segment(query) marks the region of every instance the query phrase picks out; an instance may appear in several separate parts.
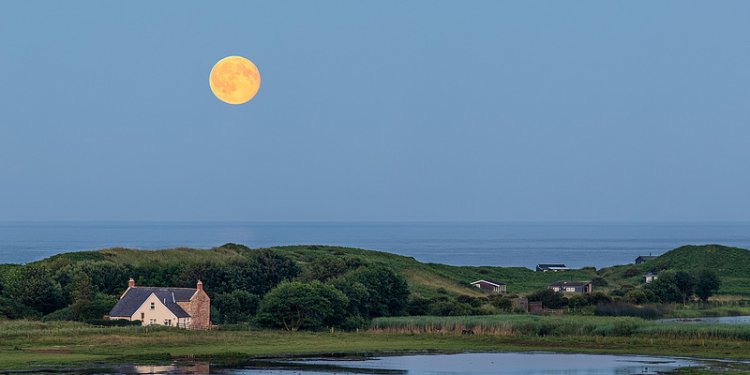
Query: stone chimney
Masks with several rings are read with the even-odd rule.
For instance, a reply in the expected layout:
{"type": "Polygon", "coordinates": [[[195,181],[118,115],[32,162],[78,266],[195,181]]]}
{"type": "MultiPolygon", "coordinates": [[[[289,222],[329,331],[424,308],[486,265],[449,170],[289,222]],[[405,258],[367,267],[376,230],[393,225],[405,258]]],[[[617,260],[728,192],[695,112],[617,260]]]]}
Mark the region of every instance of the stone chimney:
{"type": "Polygon", "coordinates": [[[197,283],[197,290],[203,290],[203,284],[201,280],[198,280],[197,283]]]}
{"type": "Polygon", "coordinates": [[[135,286],[135,282],[133,278],[131,277],[128,282],[128,288],[134,288],[135,286]]]}

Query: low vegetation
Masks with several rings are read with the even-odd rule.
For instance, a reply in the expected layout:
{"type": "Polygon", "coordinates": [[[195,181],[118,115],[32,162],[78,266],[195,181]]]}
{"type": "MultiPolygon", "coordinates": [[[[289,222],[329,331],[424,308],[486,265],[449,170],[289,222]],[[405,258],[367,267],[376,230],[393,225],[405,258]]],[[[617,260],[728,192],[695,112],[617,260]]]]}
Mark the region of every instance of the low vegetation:
{"type": "Polygon", "coordinates": [[[334,328],[351,330],[366,328],[372,318],[407,315],[470,316],[502,314],[514,311],[513,298],[523,294],[531,301],[540,301],[546,309],[554,309],[573,314],[653,318],[673,314],[677,317],[683,310],[700,311],[692,307],[699,304],[705,312],[716,306],[707,301],[712,294],[736,289],[736,280],[750,276],[750,251],[718,246],[678,248],[652,261],[636,265],[542,273],[523,268],[467,267],[420,263],[412,258],[382,252],[326,246],[293,246],[251,250],[243,245],[227,244],[210,250],[178,249],[158,251],[115,249],[61,254],[25,265],[0,265],[0,318],[90,321],[103,318],[117,300],[131,276],[142,286],[193,287],[197,279],[202,279],[212,300],[212,319],[215,324],[247,323],[257,327],[280,328],[289,330],[334,328]],[[596,293],[585,295],[565,295],[546,289],[548,283],[561,279],[593,280],[596,293]],[[507,283],[510,295],[494,295],[470,286],[470,282],[481,278],[502,280],[507,283]],[[644,286],[639,278],[647,271],[660,273],[658,280],[644,286]],[[724,256],[736,264],[726,264],[724,256]]]}
{"type": "Polygon", "coordinates": [[[0,321],[0,369],[46,369],[80,367],[90,363],[130,363],[183,360],[187,359],[216,361],[270,356],[332,353],[347,354],[365,353],[384,354],[423,352],[500,351],[547,351],[589,353],[671,355],[710,358],[742,359],[750,357],[747,329],[741,327],[700,325],[659,324],[634,318],[614,318],[546,317],[523,315],[455,317],[390,317],[373,319],[373,329],[359,332],[288,332],[280,330],[249,330],[246,325],[227,326],[230,330],[194,331],[162,327],[100,327],[76,322],[0,321]],[[474,332],[463,332],[468,328],[474,332]]]}
{"type": "Polygon", "coordinates": [[[378,318],[373,320],[371,329],[376,332],[407,334],[436,334],[459,335],[464,334],[510,336],[514,337],[545,336],[564,337],[568,336],[609,337],[667,337],[674,340],[686,339],[690,340],[697,339],[740,341],[750,342],[750,325],[689,324],[656,322],[633,317],[588,317],[584,319],[574,316],[500,315],[498,316],[436,317],[432,316],[410,317],[396,317],[378,318]]]}

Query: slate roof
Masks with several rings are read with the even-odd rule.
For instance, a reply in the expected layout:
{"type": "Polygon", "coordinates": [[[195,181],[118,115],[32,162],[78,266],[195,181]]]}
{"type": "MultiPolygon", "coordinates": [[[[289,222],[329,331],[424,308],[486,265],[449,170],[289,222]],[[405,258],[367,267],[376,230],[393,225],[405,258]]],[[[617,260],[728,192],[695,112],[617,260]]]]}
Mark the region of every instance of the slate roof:
{"type": "Polygon", "coordinates": [[[558,281],[551,284],[550,285],[550,286],[569,287],[581,287],[587,285],[591,283],[591,281],[558,281]]]}
{"type": "Polygon", "coordinates": [[[198,289],[184,288],[170,288],[148,287],[134,287],[128,289],[122,297],[110,312],[109,316],[118,317],[132,316],[151,294],[155,294],[162,303],[173,313],[179,318],[192,317],[180,307],[176,302],[188,302],[198,289]]]}
{"type": "Polygon", "coordinates": [[[480,280],[478,280],[476,281],[471,283],[472,285],[475,284],[482,282],[487,282],[485,283],[493,284],[497,286],[506,285],[505,283],[495,281],[484,279],[480,280]]]}
{"type": "Polygon", "coordinates": [[[643,262],[651,260],[658,258],[658,256],[654,256],[648,255],[650,256],[640,256],[636,258],[636,262],[643,262]]]}
{"type": "Polygon", "coordinates": [[[536,269],[538,271],[547,271],[562,270],[566,270],[570,269],[564,264],[561,264],[560,263],[556,264],[537,264],[536,269]]]}

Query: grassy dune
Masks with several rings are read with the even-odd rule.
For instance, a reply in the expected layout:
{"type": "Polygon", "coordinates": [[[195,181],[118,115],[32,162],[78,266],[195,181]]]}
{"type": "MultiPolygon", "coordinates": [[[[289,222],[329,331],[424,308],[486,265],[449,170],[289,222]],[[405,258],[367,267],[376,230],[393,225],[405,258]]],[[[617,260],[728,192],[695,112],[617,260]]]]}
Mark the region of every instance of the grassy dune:
{"type": "MultiPolygon", "coordinates": [[[[383,264],[407,278],[411,292],[427,298],[444,293],[456,295],[460,294],[477,295],[481,293],[468,284],[478,279],[491,279],[508,283],[508,293],[525,293],[547,287],[549,283],[559,280],[590,280],[596,277],[603,277],[608,286],[595,288],[601,290],[617,288],[623,285],[640,285],[642,273],[667,269],[694,271],[706,267],[717,272],[723,281],[719,294],[750,296],[750,250],[715,245],[679,247],[653,260],[639,265],[621,265],[601,269],[587,268],[556,273],[540,273],[523,267],[459,266],[419,262],[413,258],[385,252],[329,246],[306,245],[275,247],[269,249],[290,257],[303,266],[319,256],[333,256],[357,259],[366,264],[383,264]]],[[[81,261],[102,261],[135,266],[152,265],[166,265],[209,262],[229,263],[240,260],[253,250],[240,245],[230,245],[207,250],[182,248],[154,251],[123,249],[110,249],[61,254],[39,261],[53,268],[81,261]]],[[[0,265],[0,273],[15,266],[0,265]]]]}

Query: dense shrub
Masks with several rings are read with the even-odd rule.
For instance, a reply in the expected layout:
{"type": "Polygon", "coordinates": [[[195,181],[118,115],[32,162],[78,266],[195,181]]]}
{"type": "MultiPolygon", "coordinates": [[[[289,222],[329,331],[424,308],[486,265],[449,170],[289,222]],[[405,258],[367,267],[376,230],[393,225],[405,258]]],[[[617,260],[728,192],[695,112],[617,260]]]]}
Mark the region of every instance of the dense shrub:
{"type": "Polygon", "coordinates": [[[216,294],[212,301],[212,305],[216,307],[217,313],[216,321],[223,324],[233,324],[252,321],[257,311],[260,300],[258,296],[243,290],[236,290],[232,292],[216,294]]]}
{"type": "Polygon", "coordinates": [[[513,305],[511,299],[500,297],[502,296],[498,296],[494,298],[492,298],[490,302],[492,306],[502,311],[509,312],[512,310],[513,305]]]}
{"type": "Polygon", "coordinates": [[[123,319],[112,320],[104,319],[91,319],[83,321],[89,325],[103,326],[139,326],[142,324],[140,320],[136,320],[130,321],[123,319]]]}
{"type": "Polygon", "coordinates": [[[609,284],[607,280],[605,278],[601,277],[596,277],[592,279],[592,285],[597,287],[601,287],[608,286],[609,284]]]}
{"type": "Polygon", "coordinates": [[[457,302],[467,304],[471,306],[472,307],[479,307],[486,303],[487,301],[486,299],[464,295],[459,295],[456,299],[457,302]]]}
{"type": "Polygon", "coordinates": [[[544,307],[554,309],[558,309],[567,306],[567,300],[562,293],[554,291],[550,289],[543,289],[532,293],[527,296],[529,301],[541,301],[544,307]]]}
{"type": "Polygon", "coordinates": [[[623,274],[624,278],[628,278],[640,275],[642,273],[636,268],[632,267],[627,269],[626,269],[623,274]]]}
{"type": "Polygon", "coordinates": [[[319,329],[324,327],[339,326],[346,318],[345,309],[348,299],[342,292],[332,286],[316,281],[305,283],[296,281],[292,282],[283,282],[264,296],[261,302],[257,316],[259,323],[267,327],[280,328],[292,331],[303,329],[319,329]]]}
{"type": "Polygon", "coordinates": [[[344,286],[359,283],[368,294],[362,296],[362,291],[358,292],[359,304],[357,308],[360,315],[368,317],[395,316],[405,314],[408,302],[409,292],[406,282],[403,278],[384,266],[369,266],[356,269],[331,282],[346,293],[352,292],[344,286]]]}
{"type": "Polygon", "coordinates": [[[623,316],[638,317],[646,319],[656,319],[663,315],[660,310],[655,306],[639,306],[627,303],[610,302],[612,303],[601,303],[596,306],[594,313],[599,316],[623,316]]]}
{"type": "Polygon", "coordinates": [[[428,313],[429,307],[432,302],[432,300],[425,298],[417,296],[410,298],[408,303],[407,310],[407,314],[412,316],[427,315],[428,313]]]}
{"type": "Polygon", "coordinates": [[[472,315],[472,309],[470,305],[461,303],[456,301],[446,300],[441,301],[437,301],[429,305],[428,315],[439,316],[455,316],[472,315]]]}
{"type": "Polygon", "coordinates": [[[43,314],[49,313],[65,306],[62,290],[59,283],[54,280],[52,272],[46,266],[31,265],[27,265],[13,270],[8,274],[4,287],[4,294],[9,298],[20,304],[27,306],[43,314]]]}

